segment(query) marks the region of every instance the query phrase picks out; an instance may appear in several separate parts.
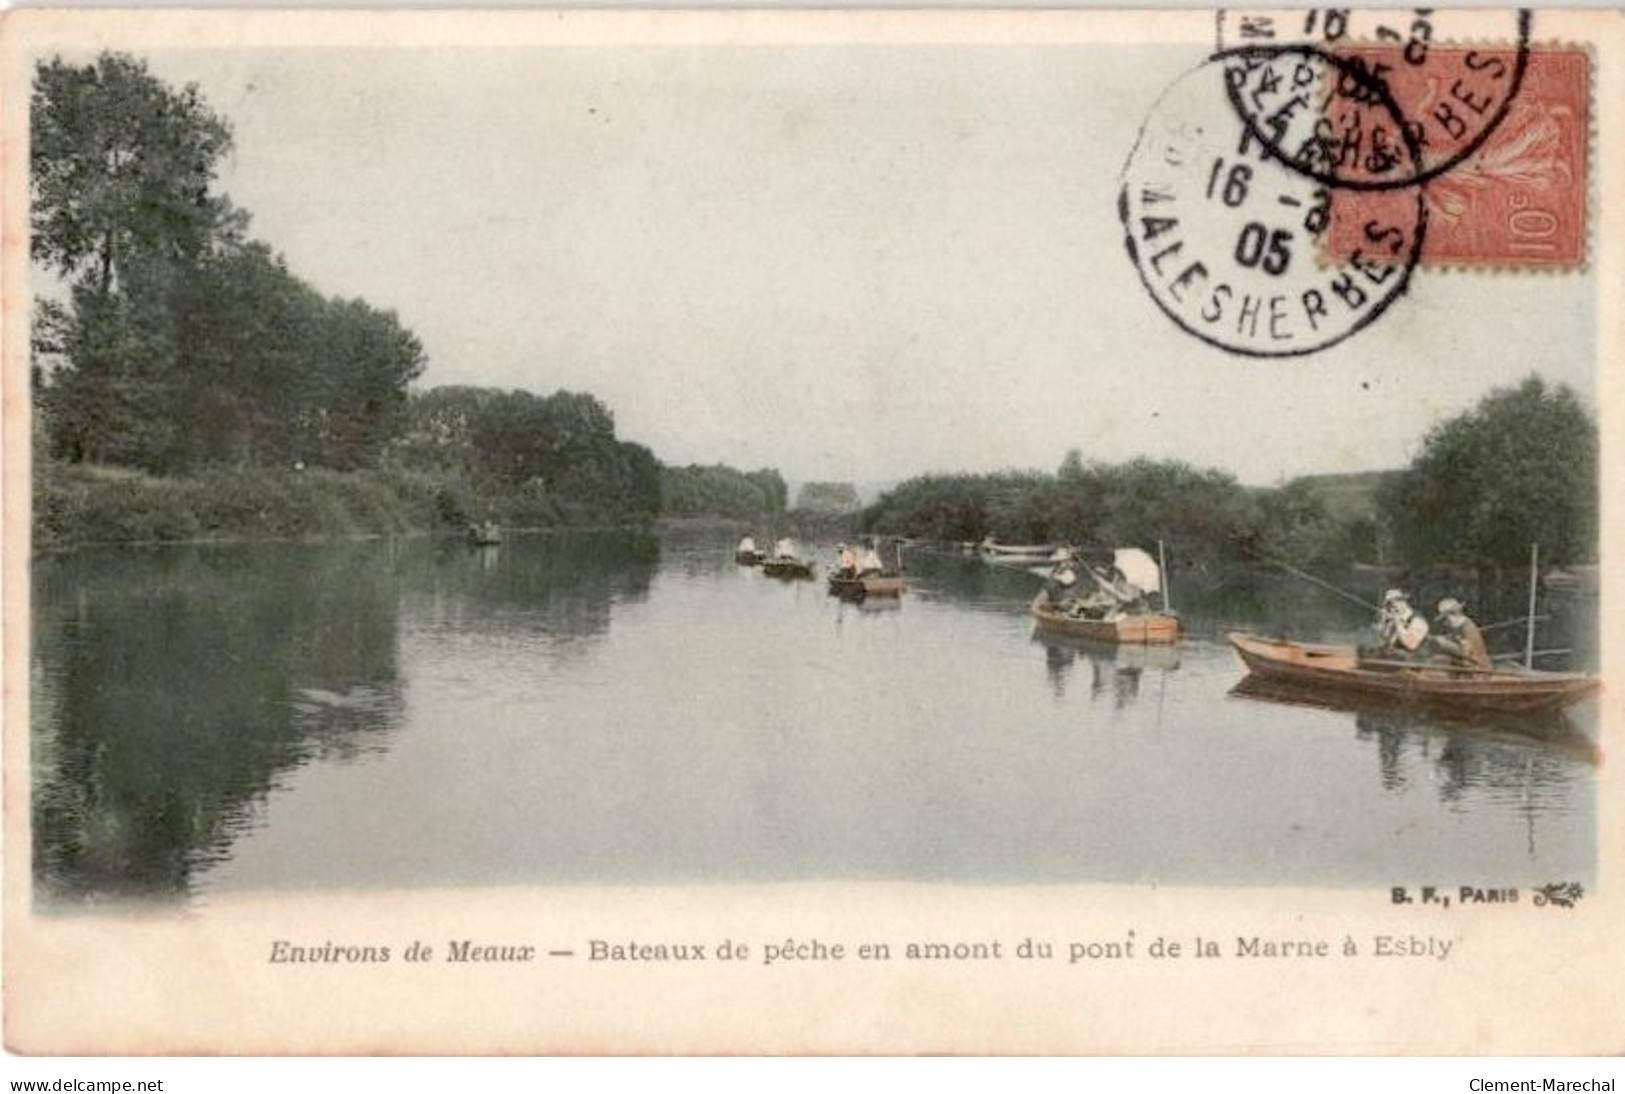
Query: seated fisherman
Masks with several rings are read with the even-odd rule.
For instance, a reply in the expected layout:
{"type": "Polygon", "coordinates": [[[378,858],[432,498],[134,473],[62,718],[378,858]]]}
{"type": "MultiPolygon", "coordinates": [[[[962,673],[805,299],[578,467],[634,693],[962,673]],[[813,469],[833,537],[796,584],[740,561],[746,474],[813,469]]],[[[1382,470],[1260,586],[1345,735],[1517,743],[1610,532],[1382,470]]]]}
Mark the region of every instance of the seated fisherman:
{"type": "Polygon", "coordinates": [[[1454,598],[1444,598],[1437,607],[1442,632],[1432,635],[1432,645],[1449,658],[1453,664],[1471,668],[1488,669],[1494,666],[1480,629],[1464,611],[1462,604],[1454,598]]]}
{"type": "Polygon", "coordinates": [[[739,542],[736,548],[736,553],[741,555],[748,554],[755,554],[757,549],[753,537],[746,535],[739,542]]]}
{"type": "Polygon", "coordinates": [[[1390,589],[1385,594],[1376,627],[1381,638],[1381,655],[1407,659],[1421,650],[1428,637],[1429,631],[1426,619],[1412,609],[1404,592],[1397,589],[1390,589]]]}
{"type": "Polygon", "coordinates": [[[840,576],[849,578],[857,575],[858,560],[855,551],[843,542],[837,545],[838,555],[838,571],[840,576]]]}
{"type": "Polygon", "coordinates": [[[864,576],[883,573],[883,563],[874,546],[866,548],[859,563],[858,576],[864,576]]]}
{"type": "Polygon", "coordinates": [[[1063,548],[1056,551],[1052,558],[1054,564],[1046,584],[1046,594],[1048,603],[1059,608],[1067,602],[1075,599],[1078,574],[1070,553],[1063,548]]]}
{"type": "Polygon", "coordinates": [[[794,557],[794,543],[788,538],[781,538],[775,543],[774,550],[775,559],[780,560],[792,560],[794,557]]]}

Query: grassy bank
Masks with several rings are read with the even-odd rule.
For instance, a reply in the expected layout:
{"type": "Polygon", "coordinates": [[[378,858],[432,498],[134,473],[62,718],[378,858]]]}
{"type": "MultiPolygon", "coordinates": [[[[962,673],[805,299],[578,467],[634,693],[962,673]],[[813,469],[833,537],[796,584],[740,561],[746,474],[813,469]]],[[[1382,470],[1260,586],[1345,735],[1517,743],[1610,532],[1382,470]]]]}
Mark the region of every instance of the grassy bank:
{"type": "Polygon", "coordinates": [[[540,528],[640,523],[635,516],[555,498],[537,488],[481,489],[463,479],[399,470],[340,472],[316,469],[214,469],[187,476],[158,477],[123,468],[46,463],[36,468],[33,529],[35,549],[55,550],[96,543],[141,543],[203,540],[333,538],[459,530],[473,520],[494,519],[505,526],[540,528]]]}

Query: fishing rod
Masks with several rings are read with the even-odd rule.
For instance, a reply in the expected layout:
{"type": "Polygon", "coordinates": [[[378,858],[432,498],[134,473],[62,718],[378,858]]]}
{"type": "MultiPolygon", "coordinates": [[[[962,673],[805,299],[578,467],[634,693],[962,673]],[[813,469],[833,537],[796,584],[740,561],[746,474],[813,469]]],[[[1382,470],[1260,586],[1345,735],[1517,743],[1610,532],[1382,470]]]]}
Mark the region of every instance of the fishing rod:
{"type": "MultiPolygon", "coordinates": [[[[1479,626],[1481,632],[1513,626],[1522,625],[1529,621],[1530,617],[1525,616],[1479,626]]],[[[1532,617],[1536,621],[1544,621],[1551,617],[1547,614],[1539,614],[1532,617]]]]}
{"type": "Polygon", "coordinates": [[[1275,565],[1289,573],[1337,595],[1350,602],[1372,611],[1382,611],[1381,607],[1318,577],[1281,560],[1265,555],[1246,546],[1238,543],[1240,550],[1258,560],[1275,565]]]}

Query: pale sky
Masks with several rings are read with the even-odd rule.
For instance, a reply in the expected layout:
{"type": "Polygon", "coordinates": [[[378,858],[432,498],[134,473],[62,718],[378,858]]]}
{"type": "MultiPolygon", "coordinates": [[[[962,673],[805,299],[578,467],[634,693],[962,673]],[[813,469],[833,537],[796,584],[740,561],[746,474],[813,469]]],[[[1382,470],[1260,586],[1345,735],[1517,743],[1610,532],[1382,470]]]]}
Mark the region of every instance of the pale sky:
{"type": "Polygon", "coordinates": [[[1159,91],[1202,58],[1189,47],[943,46],[148,52],[154,72],[170,82],[194,81],[235,127],[236,148],[219,184],[254,215],[253,229],[319,289],[395,309],[424,342],[431,364],[421,383],[591,390],[613,408],[621,436],[648,444],[665,461],[779,466],[789,479],[891,480],[930,470],[1054,469],[1070,446],[1098,459],[1180,458],[1263,484],[1291,474],[1400,466],[1432,423],[1533,370],[1593,397],[1593,276],[1418,272],[1411,291],[1370,328],[1323,354],[1277,362],[1230,357],[1179,331],[1146,295],[1124,250],[1115,206],[1120,170],[1159,91]]]}

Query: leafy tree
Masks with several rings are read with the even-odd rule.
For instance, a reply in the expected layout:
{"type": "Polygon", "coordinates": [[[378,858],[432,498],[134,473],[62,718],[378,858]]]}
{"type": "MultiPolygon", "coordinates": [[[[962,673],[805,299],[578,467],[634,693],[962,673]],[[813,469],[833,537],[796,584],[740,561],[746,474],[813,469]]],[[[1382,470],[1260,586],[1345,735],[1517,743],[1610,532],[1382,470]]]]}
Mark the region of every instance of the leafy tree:
{"type": "Polygon", "coordinates": [[[1516,387],[1493,390],[1472,409],[1433,428],[1407,471],[1383,482],[1377,502],[1404,560],[1413,564],[1448,562],[1517,565],[1527,560],[1530,544],[1539,542],[1543,557],[1555,563],[1596,558],[1598,523],[1598,435],[1595,423],[1568,386],[1551,387],[1533,374],[1516,387]]]}
{"type": "Polygon", "coordinates": [[[721,464],[708,466],[665,467],[661,475],[662,513],[674,517],[725,517],[737,519],[751,519],[775,514],[774,500],[753,476],[721,464]]]}
{"type": "Polygon", "coordinates": [[[202,253],[222,227],[235,221],[227,199],[209,194],[219,160],[232,146],[230,125],[208,107],[194,84],[175,92],[148,73],[146,63],[124,54],[104,52],[92,65],[73,66],[57,58],[37,65],[31,103],[30,187],[31,191],[31,257],[71,280],[88,273],[88,283],[103,295],[111,292],[132,262],[157,259],[188,261],[202,253]]]}
{"type": "Polygon", "coordinates": [[[770,468],[763,468],[747,473],[747,477],[761,489],[770,512],[775,513],[783,512],[788,506],[789,492],[787,483],[778,470],[770,468]]]}
{"type": "Polygon", "coordinates": [[[796,509],[824,513],[854,513],[862,507],[855,487],[850,482],[827,482],[811,481],[802,484],[797,494],[796,509]]]}

